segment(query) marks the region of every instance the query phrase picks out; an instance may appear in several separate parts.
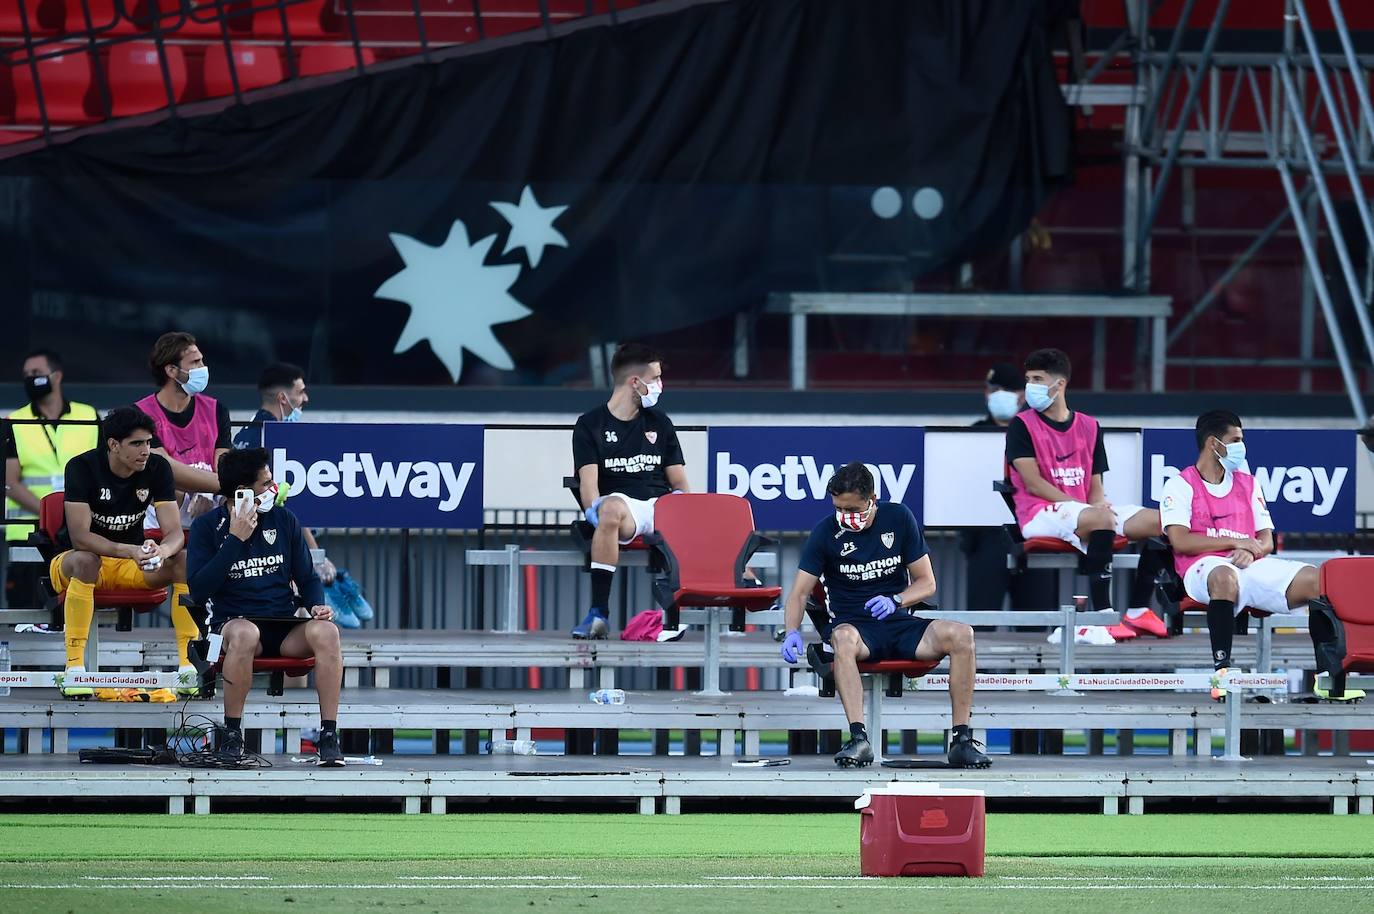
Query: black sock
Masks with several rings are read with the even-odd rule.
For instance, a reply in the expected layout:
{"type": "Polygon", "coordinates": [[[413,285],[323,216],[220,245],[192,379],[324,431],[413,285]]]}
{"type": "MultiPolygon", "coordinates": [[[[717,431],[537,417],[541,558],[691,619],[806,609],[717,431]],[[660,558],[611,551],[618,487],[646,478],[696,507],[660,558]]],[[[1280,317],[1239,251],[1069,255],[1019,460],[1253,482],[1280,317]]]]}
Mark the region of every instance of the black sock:
{"type": "Polygon", "coordinates": [[[1115,533],[1111,530],[1097,530],[1090,533],[1087,546],[1086,559],[1091,603],[1094,610],[1105,611],[1112,609],[1112,561],[1115,533]]]}
{"type": "Polygon", "coordinates": [[[868,736],[866,729],[865,724],[861,722],[851,722],[850,725],[851,738],[867,740],[868,736]]]}
{"type": "Polygon", "coordinates": [[[322,719],[321,722],[320,729],[321,733],[337,731],[337,721],[330,719],[322,719]]]}
{"type": "Polygon", "coordinates": [[[966,724],[964,725],[954,725],[952,728],[952,736],[957,738],[962,735],[967,735],[971,736],[971,726],[966,724]]]}
{"type": "Polygon", "coordinates": [[[1147,547],[1142,549],[1138,565],[1131,583],[1128,608],[1150,607],[1154,594],[1157,575],[1164,568],[1163,559],[1165,553],[1161,550],[1147,547]]]}
{"type": "Polygon", "coordinates": [[[602,615],[606,616],[614,574],[614,570],[598,567],[592,567],[590,572],[591,576],[591,603],[592,609],[598,611],[602,615]]]}
{"type": "Polygon", "coordinates": [[[1214,599],[1209,602],[1207,612],[1209,635],[1213,653],[1214,669],[1220,669],[1230,666],[1233,641],[1235,620],[1234,601],[1230,600],[1214,599]]]}
{"type": "Polygon", "coordinates": [[[241,717],[231,717],[225,716],[225,727],[230,730],[237,731],[241,731],[242,719],[241,717]]]}

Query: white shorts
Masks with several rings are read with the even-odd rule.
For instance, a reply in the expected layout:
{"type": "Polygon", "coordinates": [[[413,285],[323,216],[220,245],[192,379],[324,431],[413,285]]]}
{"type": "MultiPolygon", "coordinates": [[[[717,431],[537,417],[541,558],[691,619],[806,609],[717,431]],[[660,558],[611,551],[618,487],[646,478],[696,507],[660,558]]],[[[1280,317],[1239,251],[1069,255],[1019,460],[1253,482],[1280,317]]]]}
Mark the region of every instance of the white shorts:
{"type": "Polygon", "coordinates": [[[1190,566],[1184,576],[1185,591],[1190,598],[1204,605],[1210,602],[1207,581],[1213,569],[1223,566],[1233,569],[1239,580],[1239,598],[1234,605],[1237,615],[1248,607],[1273,614],[1287,613],[1290,608],[1287,601],[1286,592],[1298,572],[1305,567],[1311,567],[1306,563],[1269,556],[1258,559],[1244,569],[1235,567],[1227,557],[1214,555],[1204,557],[1190,566]]]}
{"type": "MultiPolygon", "coordinates": [[[[1022,534],[1027,538],[1043,537],[1059,539],[1071,544],[1081,552],[1086,552],[1086,548],[1077,535],[1079,515],[1091,506],[1080,502],[1064,501],[1048,505],[1030,519],[1022,529],[1022,534]]],[[[1127,521],[1146,508],[1138,505],[1113,505],[1114,527],[1116,535],[1124,535],[1124,526],[1127,521]]]]}
{"type": "Polygon", "coordinates": [[[620,493],[611,493],[603,497],[603,501],[613,498],[619,499],[625,503],[631,515],[635,525],[635,529],[632,535],[626,539],[620,539],[620,544],[624,545],[636,538],[652,532],[654,528],[654,508],[657,498],[646,500],[639,500],[620,493]]]}

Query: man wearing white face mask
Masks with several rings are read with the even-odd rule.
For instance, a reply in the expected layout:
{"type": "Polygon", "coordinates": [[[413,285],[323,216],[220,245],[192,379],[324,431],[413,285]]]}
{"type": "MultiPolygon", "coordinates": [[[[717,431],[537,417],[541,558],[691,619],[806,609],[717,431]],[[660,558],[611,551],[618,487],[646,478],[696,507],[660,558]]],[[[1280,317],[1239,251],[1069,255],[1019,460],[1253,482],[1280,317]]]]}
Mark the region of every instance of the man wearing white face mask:
{"type": "MultiPolygon", "coordinates": [[[[1105,498],[1102,475],[1109,469],[1102,432],[1095,418],[1068,408],[1066,392],[1072,369],[1067,354],[1057,349],[1042,349],[1031,353],[1024,362],[1027,408],[1008,423],[1006,455],[1018,523],[1025,538],[1053,538],[1063,540],[1086,554],[1090,597],[1094,610],[1111,610],[1112,560],[1115,538],[1120,535],[1134,541],[1161,535],[1159,512],[1136,505],[1114,505],[1105,498]]],[[[1130,606],[1111,633],[1119,640],[1141,633],[1167,638],[1167,627],[1149,607],[1156,573],[1159,569],[1154,551],[1142,556],[1131,587],[1130,606]]]]}
{"type": "Polygon", "coordinates": [[[1175,564],[1189,598],[1206,605],[1209,632],[1215,669],[1222,670],[1230,667],[1235,617],[1249,607],[1276,614],[1306,604],[1319,595],[1319,574],[1313,565],[1273,557],[1273,524],[1261,489],[1245,468],[1245,447],[1240,418],[1232,412],[1217,409],[1200,415],[1195,428],[1200,454],[1195,464],[1167,481],[1162,493],[1161,518],[1175,556],[1175,564]]]}
{"type": "Polygon", "coordinates": [[[668,416],[656,407],[663,388],[661,355],[640,343],[621,344],[612,358],[611,369],[615,387],[608,402],[578,418],[573,434],[573,456],[585,518],[595,529],[591,545],[591,606],[584,620],[571,631],[575,639],[607,638],[609,597],[621,546],[653,530],[654,506],[658,498],[673,492],[688,492],[685,463],[675,428],[668,416]]]}
{"type": "Polygon", "coordinates": [[[320,581],[313,568],[300,523],[290,511],[276,504],[278,492],[270,471],[268,452],[262,449],[244,449],[226,455],[217,469],[224,496],[234,500],[198,518],[191,527],[187,563],[191,590],[198,604],[206,608],[208,628],[223,638],[222,674],[227,735],[218,752],[232,760],[243,756],[242,715],[252,676],[254,657],[314,657],[321,721],[317,750],[321,766],[342,768],[344,761],[336,728],[343,667],[340,638],[320,581]],[[305,606],[298,611],[292,589],[293,584],[305,606]]]}

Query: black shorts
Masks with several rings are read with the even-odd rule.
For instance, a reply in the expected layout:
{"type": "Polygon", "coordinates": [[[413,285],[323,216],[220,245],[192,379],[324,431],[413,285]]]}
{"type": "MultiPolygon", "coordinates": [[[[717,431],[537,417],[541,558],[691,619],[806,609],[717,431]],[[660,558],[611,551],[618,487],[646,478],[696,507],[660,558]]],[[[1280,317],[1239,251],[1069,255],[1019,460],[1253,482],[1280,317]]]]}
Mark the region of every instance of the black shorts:
{"type": "Polygon", "coordinates": [[[914,660],[917,648],[931,620],[904,613],[900,610],[884,620],[836,621],[834,625],[851,624],[858,632],[870,652],[866,662],[876,662],[886,660],[914,660]]]}
{"type": "MultiPolygon", "coordinates": [[[[288,634],[298,626],[310,621],[305,619],[291,619],[273,620],[253,619],[252,621],[257,627],[259,631],[261,651],[260,657],[281,657],[281,646],[283,641],[288,634]]],[[[228,619],[212,628],[216,633],[220,633],[224,625],[234,619],[228,619]]]]}

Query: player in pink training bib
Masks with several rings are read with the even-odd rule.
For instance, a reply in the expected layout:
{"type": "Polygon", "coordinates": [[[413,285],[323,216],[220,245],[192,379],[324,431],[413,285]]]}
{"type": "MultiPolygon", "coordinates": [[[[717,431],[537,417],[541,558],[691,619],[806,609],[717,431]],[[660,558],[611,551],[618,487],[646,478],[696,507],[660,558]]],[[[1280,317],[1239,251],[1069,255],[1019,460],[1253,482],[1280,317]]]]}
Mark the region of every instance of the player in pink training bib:
{"type": "MultiPolygon", "coordinates": [[[[1041,349],[1031,353],[1024,362],[1026,409],[1012,419],[1007,429],[1006,456],[1018,524],[1025,538],[1055,538],[1069,543],[1086,554],[1090,597],[1094,610],[1112,609],[1111,564],[1117,535],[1134,541],[1160,535],[1159,512],[1136,505],[1114,505],[1104,496],[1103,475],[1109,468],[1101,429],[1095,418],[1069,409],[1065,396],[1072,368],[1067,354],[1057,349],[1041,349]]],[[[1129,606],[1120,625],[1111,629],[1118,641],[1144,633],[1163,638],[1169,634],[1162,620],[1149,608],[1158,566],[1154,551],[1142,555],[1131,589],[1129,606]]]]}
{"type": "Polygon", "coordinates": [[[1230,411],[1216,410],[1201,414],[1195,426],[1200,454],[1195,464],[1164,483],[1160,512],[1165,533],[1175,553],[1175,565],[1190,598],[1207,606],[1207,618],[1215,669],[1230,667],[1235,615],[1248,608],[1276,614],[1304,605],[1319,594],[1319,575],[1315,566],[1274,557],[1273,524],[1262,493],[1246,466],[1243,432],[1240,418],[1230,411]]]}

